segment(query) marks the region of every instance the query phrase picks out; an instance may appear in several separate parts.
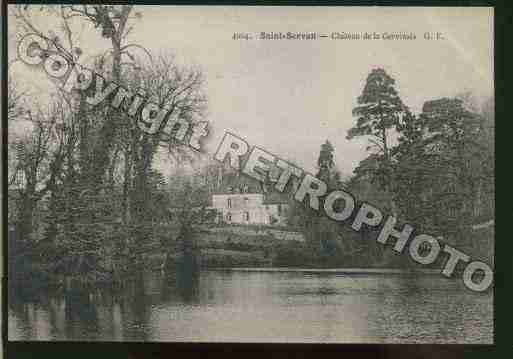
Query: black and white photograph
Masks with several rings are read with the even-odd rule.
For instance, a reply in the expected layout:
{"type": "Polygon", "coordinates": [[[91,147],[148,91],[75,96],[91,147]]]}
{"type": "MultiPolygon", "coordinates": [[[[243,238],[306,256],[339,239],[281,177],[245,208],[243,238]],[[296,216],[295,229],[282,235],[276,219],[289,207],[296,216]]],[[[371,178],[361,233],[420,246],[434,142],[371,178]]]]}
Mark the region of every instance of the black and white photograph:
{"type": "Polygon", "coordinates": [[[9,342],[96,342],[408,344],[494,344],[495,119],[494,78],[494,7],[185,6],[124,4],[108,5],[99,2],[91,4],[7,4],[6,106],[7,160],[3,167],[7,205],[4,258],[7,272],[4,319],[9,342]]]}

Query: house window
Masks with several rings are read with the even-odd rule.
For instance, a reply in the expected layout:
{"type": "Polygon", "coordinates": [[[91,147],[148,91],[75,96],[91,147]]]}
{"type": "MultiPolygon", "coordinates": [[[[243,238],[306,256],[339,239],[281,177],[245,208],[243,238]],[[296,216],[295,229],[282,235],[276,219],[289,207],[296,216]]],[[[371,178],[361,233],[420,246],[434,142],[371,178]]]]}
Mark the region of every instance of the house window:
{"type": "Polygon", "coordinates": [[[227,204],[228,208],[232,208],[232,199],[230,198],[227,199],[227,204]]]}
{"type": "Polygon", "coordinates": [[[458,216],[458,208],[454,206],[450,206],[449,208],[448,206],[448,215],[450,218],[454,218],[458,216]]]}
{"type": "Polygon", "coordinates": [[[247,221],[249,221],[250,218],[249,213],[250,212],[244,212],[244,219],[247,221]]]}
{"type": "Polygon", "coordinates": [[[479,205],[475,205],[474,209],[473,210],[474,213],[473,213],[476,217],[480,215],[481,213],[481,209],[479,205]]]}
{"type": "Polygon", "coordinates": [[[465,168],[468,170],[470,170],[472,166],[472,163],[470,159],[466,159],[465,162],[465,168]]]}
{"type": "Polygon", "coordinates": [[[244,197],[244,205],[247,206],[249,202],[249,198],[248,197],[244,197]]]}
{"type": "Polygon", "coordinates": [[[454,182],[450,182],[447,186],[447,192],[450,193],[456,193],[456,186],[454,182]]]}
{"type": "Polygon", "coordinates": [[[226,216],[226,218],[227,222],[231,222],[232,218],[232,216],[230,212],[228,212],[226,216]]]}
{"type": "Polygon", "coordinates": [[[282,207],[281,204],[278,204],[278,208],[277,206],[278,210],[278,215],[281,215],[282,211],[282,207]]]}

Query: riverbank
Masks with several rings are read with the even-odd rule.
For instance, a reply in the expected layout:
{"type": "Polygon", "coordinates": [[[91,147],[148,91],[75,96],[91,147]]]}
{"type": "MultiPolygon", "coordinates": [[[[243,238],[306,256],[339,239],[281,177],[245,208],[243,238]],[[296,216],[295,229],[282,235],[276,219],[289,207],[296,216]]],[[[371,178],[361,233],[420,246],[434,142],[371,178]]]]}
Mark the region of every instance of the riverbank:
{"type": "MultiPolygon", "coordinates": [[[[365,237],[360,236],[348,229],[335,240],[330,240],[323,243],[319,240],[313,243],[306,242],[302,234],[289,228],[283,228],[268,226],[253,226],[228,225],[224,226],[203,227],[196,230],[193,236],[195,254],[198,258],[198,264],[203,268],[256,268],[263,269],[271,267],[278,268],[299,268],[326,269],[330,270],[340,268],[364,268],[371,271],[391,270],[396,271],[406,270],[406,272],[423,270],[440,272],[446,258],[442,258],[429,266],[422,266],[412,261],[407,254],[400,254],[394,251],[391,246],[384,246],[375,242],[372,232],[365,237]]],[[[476,230],[472,238],[467,238],[467,245],[460,246],[477,258],[493,263],[493,248],[488,245],[493,242],[493,227],[476,230]]],[[[161,269],[165,256],[160,250],[150,254],[153,269],[161,269]]],[[[175,252],[170,255],[176,258],[180,256],[179,252],[175,252]]]]}
{"type": "Polygon", "coordinates": [[[400,275],[407,274],[440,274],[441,270],[431,269],[413,268],[409,269],[387,268],[305,268],[283,267],[275,268],[277,267],[254,267],[250,268],[240,267],[233,267],[229,268],[223,267],[211,267],[207,270],[214,271],[248,272],[266,272],[270,273],[279,272],[310,273],[325,273],[348,274],[354,275],[357,274],[381,274],[385,275],[390,274],[396,274],[400,275]]]}
{"type": "MultiPolygon", "coordinates": [[[[424,266],[412,261],[407,253],[397,254],[390,245],[384,246],[376,242],[373,232],[364,237],[356,234],[349,229],[334,240],[307,242],[298,231],[285,227],[225,225],[226,226],[203,226],[195,229],[191,235],[192,254],[195,258],[193,262],[197,269],[261,271],[274,271],[329,272],[345,274],[358,273],[368,274],[423,273],[439,273],[445,264],[446,257],[442,256],[432,265],[424,266]]],[[[138,262],[133,265],[129,263],[122,268],[113,258],[112,251],[107,250],[102,255],[99,269],[103,270],[96,277],[85,275],[73,277],[56,272],[33,256],[17,255],[16,271],[10,271],[10,284],[29,287],[36,291],[46,286],[69,287],[69,282],[83,283],[87,287],[108,286],[120,286],[141,271],[173,272],[183,256],[183,249],[180,241],[172,233],[178,233],[177,229],[166,225],[155,227],[154,236],[148,243],[138,262]],[[166,258],[169,258],[170,268],[165,269],[166,258]]],[[[472,237],[466,239],[467,245],[457,245],[475,257],[493,265],[493,225],[474,230],[472,237]]],[[[462,268],[457,267],[455,273],[461,272],[462,268]]]]}

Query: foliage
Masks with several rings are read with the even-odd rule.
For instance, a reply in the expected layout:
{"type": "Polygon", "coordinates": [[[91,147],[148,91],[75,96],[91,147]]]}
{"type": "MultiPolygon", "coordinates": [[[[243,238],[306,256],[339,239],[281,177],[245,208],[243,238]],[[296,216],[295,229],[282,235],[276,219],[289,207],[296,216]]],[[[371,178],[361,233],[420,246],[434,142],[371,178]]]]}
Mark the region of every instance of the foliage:
{"type": "MultiPolygon", "coordinates": [[[[18,241],[28,242],[21,251],[43,272],[54,277],[66,276],[90,283],[114,279],[124,273],[142,269],[147,254],[156,243],[155,224],[171,221],[168,209],[173,201],[183,201],[189,197],[174,198],[167,192],[168,180],[153,168],[158,151],[164,151],[181,161],[186,157],[188,150],[171,136],[176,129],[169,123],[164,123],[160,135],[152,136],[140,131],[134,120],[122,111],[110,107],[107,101],[95,107],[86,106],[85,98],[88,94],[76,91],[65,93],[57,87],[47,112],[21,101],[23,92],[17,89],[11,75],[9,81],[9,126],[17,127],[28,121],[31,125],[26,136],[19,138],[10,136],[9,181],[10,215],[18,241]]],[[[108,40],[110,48],[107,52],[92,55],[95,71],[133,91],[144,90],[148,98],[160,105],[170,105],[171,117],[180,117],[192,123],[202,120],[206,109],[203,74],[198,67],[178,65],[169,54],[154,58],[151,53],[139,44],[128,42],[128,35],[141,14],[133,11],[132,5],[97,5],[14,6],[11,10],[21,35],[25,33],[36,33],[48,40],[54,48],[74,61],[84,56],[77,35],[81,27],[88,26],[97,30],[98,35],[108,40]],[[36,16],[44,16],[58,24],[54,32],[39,28],[36,16]]],[[[192,209],[186,217],[192,219],[198,218],[192,209]]]]}
{"type": "Polygon", "coordinates": [[[489,187],[493,174],[488,163],[493,162],[493,155],[482,140],[484,119],[481,115],[468,110],[460,99],[445,98],[426,102],[423,107],[423,112],[417,117],[411,115],[403,126],[399,127],[400,132],[399,145],[395,148],[396,162],[394,167],[395,179],[395,198],[400,204],[404,216],[426,230],[435,231],[443,235],[460,234],[471,224],[480,205],[475,201],[485,187],[489,187]]]}
{"type": "Polygon", "coordinates": [[[386,157],[388,156],[389,144],[387,134],[387,130],[394,128],[398,123],[405,110],[405,108],[395,88],[395,80],[386,73],[384,69],[377,68],[372,70],[368,76],[361,95],[357,99],[357,105],[353,110],[353,114],[356,118],[356,125],[348,130],[347,139],[351,139],[360,136],[368,136],[371,145],[369,149],[373,148],[386,157]]]}
{"type": "Polygon", "coordinates": [[[460,243],[471,241],[470,228],[473,223],[493,216],[493,185],[494,179],[493,166],[494,158],[493,143],[493,99],[486,101],[482,108],[475,103],[472,94],[466,93],[454,98],[442,98],[425,102],[421,113],[417,115],[410,112],[400,99],[394,87],[394,80],[388,76],[384,70],[376,69],[371,72],[353,113],[356,117],[356,125],[348,131],[348,139],[358,136],[367,136],[372,145],[366,148],[369,154],[354,171],[354,175],[348,183],[350,191],[362,200],[369,201],[380,208],[385,213],[394,213],[404,221],[414,225],[417,230],[443,236],[460,243]],[[397,135],[397,144],[391,147],[387,137],[387,130],[393,130],[397,135]]]}

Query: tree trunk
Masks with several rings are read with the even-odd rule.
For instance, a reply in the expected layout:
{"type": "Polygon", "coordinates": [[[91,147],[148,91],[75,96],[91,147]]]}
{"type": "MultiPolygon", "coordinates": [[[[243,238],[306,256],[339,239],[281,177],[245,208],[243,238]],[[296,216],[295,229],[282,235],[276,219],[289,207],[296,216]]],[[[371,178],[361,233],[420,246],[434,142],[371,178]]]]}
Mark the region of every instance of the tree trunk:
{"type": "Polygon", "coordinates": [[[17,223],[17,230],[18,238],[25,241],[30,239],[33,230],[32,226],[33,220],[33,216],[35,204],[35,200],[34,195],[35,195],[34,184],[29,184],[22,197],[20,210],[17,223]]]}
{"type": "Polygon", "coordinates": [[[130,148],[130,143],[127,143],[124,152],[124,180],[123,184],[122,205],[122,222],[125,226],[130,222],[129,210],[129,203],[130,185],[132,178],[132,158],[130,148]]]}

